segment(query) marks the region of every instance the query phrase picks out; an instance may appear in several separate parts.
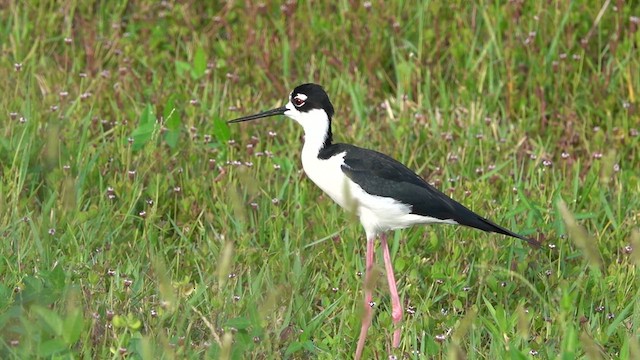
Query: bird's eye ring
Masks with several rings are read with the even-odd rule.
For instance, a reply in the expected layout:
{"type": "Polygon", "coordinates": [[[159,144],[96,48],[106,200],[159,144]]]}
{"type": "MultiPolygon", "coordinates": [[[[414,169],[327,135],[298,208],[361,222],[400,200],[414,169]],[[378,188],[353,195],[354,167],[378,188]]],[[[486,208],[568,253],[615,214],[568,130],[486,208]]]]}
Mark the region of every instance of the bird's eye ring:
{"type": "Polygon", "coordinates": [[[305,101],[303,99],[296,97],[294,98],[293,99],[293,103],[296,107],[300,107],[300,106],[304,105],[305,101]]]}

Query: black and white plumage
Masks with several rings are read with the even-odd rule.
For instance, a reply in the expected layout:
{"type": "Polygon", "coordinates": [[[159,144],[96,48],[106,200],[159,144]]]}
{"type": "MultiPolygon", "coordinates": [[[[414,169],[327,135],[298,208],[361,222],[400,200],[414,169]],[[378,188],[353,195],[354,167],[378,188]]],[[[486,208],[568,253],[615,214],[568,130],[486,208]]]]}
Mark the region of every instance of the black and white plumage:
{"type": "MultiPolygon", "coordinates": [[[[375,238],[380,236],[392,301],[392,317],[397,327],[402,317],[402,310],[397,290],[386,239],[386,231],[408,227],[413,225],[438,223],[463,225],[485,231],[498,233],[524,240],[534,246],[538,246],[537,242],[510,231],[473,212],[435,188],[401,163],[382,153],[342,143],[333,144],[331,124],[334,109],[326,93],[320,85],[310,83],[297,86],[290,95],[289,101],[285,106],[257,114],[228,121],[232,123],[246,121],[277,115],[284,115],[298,122],[304,129],[305,137],[301,158],[304,170],[308,177],[338,204],[357,215],[365,230],[367,238],[366,280],[373,265],[373,247],[375,238]]],[[[365,312],[355,358],[360,359],[371,318],[371,291],[365,288],[365,312]]],[[[400,327],[394,331],[393,346],[398,347],[400,340],[400,327]]]]}
{"type": "Polygon", "coordinates": [[[395,219],[396,224],[391,224],[388,229],[402,228],[417,223],[435,223],[458,224],[489,232],[493,232],[510,236],[524,240],[535,246],[537,242],[508,230],[475,213],[438,190],[402,164],[384,154],[372,150],[360,148],[349,144],[333,144],[320,151],[319,155],[320,159],[327,159],[338,154],[345,153],[341,168],[343,172],[349,179],[357,184],[365,193],[385,198],[393,198],[397,203],[407,205],[407,225],[400,219],[395,219]]]}

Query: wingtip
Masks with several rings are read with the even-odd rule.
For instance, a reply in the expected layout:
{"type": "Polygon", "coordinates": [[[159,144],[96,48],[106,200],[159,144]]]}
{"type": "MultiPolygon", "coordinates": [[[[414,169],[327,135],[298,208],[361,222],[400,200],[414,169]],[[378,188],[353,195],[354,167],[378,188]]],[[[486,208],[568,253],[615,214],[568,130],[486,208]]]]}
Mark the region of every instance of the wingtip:
{"type": "Polygon", "coordinates": [[[532,247],[536,249],[540,249],[542,245],[540,242],[532,238],[520,237],[521,239],[525,241],[532,247]]]}
{"type": "Polygon", "coordinates": [[[540,249],[542,245],[539,241],[519,234],[509,230],[501,226],[496,224],[489,220],[478,216],[478,219],[482,222],[466,226],[471,226],[481,230],[493,232],[505,235],[525,241],[532,247],[536,249],[540,249]]]}

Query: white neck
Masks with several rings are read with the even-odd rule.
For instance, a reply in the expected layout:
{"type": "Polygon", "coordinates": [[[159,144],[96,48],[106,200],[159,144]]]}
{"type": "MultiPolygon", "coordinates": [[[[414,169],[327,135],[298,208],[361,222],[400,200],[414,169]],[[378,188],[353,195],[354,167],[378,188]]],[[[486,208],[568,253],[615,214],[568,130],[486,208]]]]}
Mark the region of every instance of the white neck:
{"type": "Polygon", "coordinates": [[[285,112],[285,115],[299,123],[304,128],[305,139],[303,149],[303,156],[312,156],[317,157],[320,150],[324,147],[329,131],[330,121],[325,111],[320,109],[315,109],[305,113],[299,112],[295,110],[285,112]]]}

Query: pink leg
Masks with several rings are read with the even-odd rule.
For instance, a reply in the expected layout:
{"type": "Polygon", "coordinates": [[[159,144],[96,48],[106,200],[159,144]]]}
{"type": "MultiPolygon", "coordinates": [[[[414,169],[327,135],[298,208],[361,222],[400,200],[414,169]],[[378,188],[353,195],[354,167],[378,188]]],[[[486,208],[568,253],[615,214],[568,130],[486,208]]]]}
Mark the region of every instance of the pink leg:
{"type": "Polygon", "coordinates": [[[372,308],[371,310],[372,292],[373,284],[370,283],[371,279],[371,274],[374,263],[374,246],[375,236],[367,240],[366,261],[364,289],[364,309],[360,333],[355,356],[355,360],[359,360],[362,354],[368,329],[370,326],[372,318],[372,308]]]}
{"type": "Polygon", "coordinates": [[[380,237],[383,251],[383,255],[388,283],[390,290],[392,305],[392,318],[395,329],[393,337],[393,347],[398,347],[400,343],[401,329],[399,324],[402,318],[402,307],[398,293],[391,260],[387,240],[386,234],[382,233],[380,237]]]}

